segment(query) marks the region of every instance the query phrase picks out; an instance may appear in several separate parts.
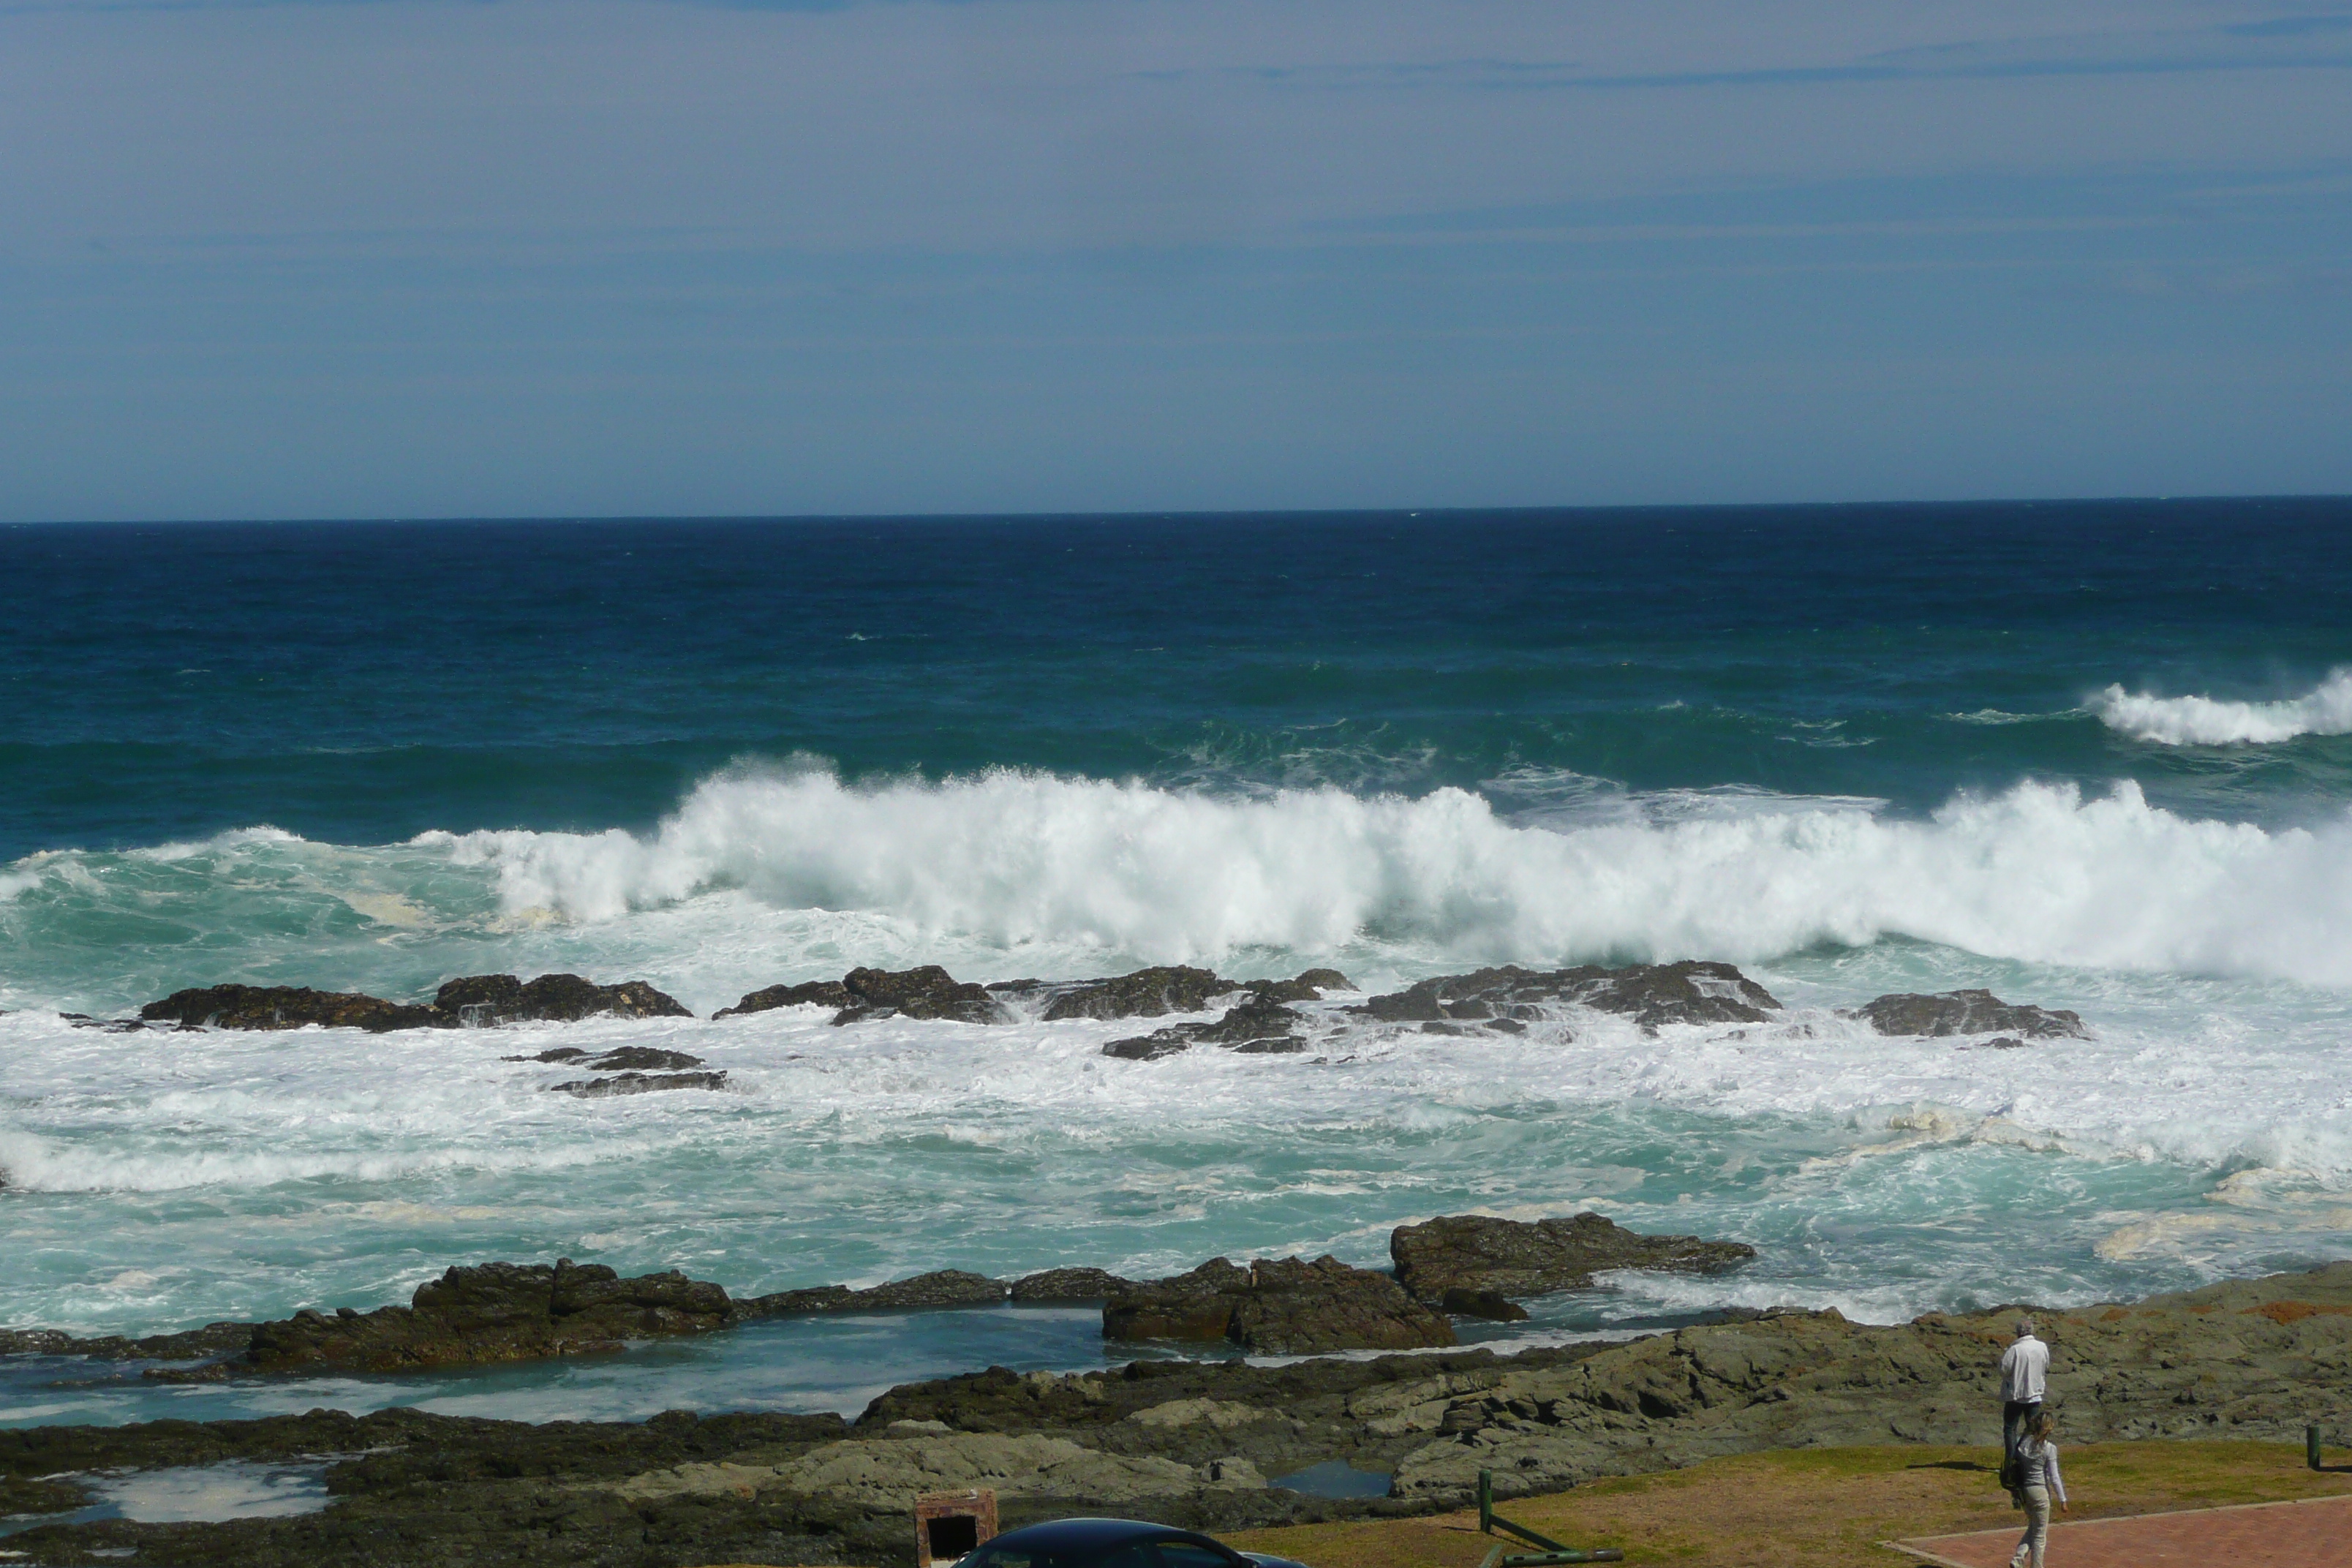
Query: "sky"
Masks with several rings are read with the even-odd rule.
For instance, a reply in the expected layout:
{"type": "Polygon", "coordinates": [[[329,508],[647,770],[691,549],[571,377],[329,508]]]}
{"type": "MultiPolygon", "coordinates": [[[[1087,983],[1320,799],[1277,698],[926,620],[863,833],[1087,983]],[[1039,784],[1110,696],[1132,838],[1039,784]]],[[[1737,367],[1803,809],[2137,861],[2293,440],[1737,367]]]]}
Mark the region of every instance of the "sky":
{"type": "Polygon", "coordinates": [[[0,0],[0,520],[866,513],[1553,505],[2352,491],[2352,13],[2236,0],[995,0],[709,4],[697,0],[0,0]]]}

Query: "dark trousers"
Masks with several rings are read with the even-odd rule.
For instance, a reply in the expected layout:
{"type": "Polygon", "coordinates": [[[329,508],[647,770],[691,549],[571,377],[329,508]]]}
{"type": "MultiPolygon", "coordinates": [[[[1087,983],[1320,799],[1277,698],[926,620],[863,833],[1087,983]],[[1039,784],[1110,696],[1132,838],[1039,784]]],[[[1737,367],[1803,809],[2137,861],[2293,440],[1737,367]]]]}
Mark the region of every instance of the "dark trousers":
{"type": "Polygon", "coordinates": [[[2000,1482],[2006,1488],[2015,1491],[2020,1469],[2018,1453],[2029,1419],[2042,1407],[2040,1401],[2005,1402],[2003,1409],[2003,1454],[2000,1469],[2000,1482]]]}

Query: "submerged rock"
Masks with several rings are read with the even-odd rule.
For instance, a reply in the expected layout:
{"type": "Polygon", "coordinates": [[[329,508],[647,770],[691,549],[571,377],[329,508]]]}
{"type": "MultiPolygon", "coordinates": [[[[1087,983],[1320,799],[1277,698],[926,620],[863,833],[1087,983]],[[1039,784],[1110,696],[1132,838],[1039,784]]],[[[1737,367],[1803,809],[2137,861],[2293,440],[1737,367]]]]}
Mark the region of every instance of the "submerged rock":
{"type": "Polygon", "coordinates": [[[1350,1011],[1387,1022],[1528,1022],[1547,1016],[1561,1006],[1574,1005],[1630,1016],[1648,1030],[1665,1025],[1766,1022],[1780,1005],[1761,986],[1727,963],[1685,961],[1668,964],[1606,968],[1588,965],[1544,973],[1509,965],[1425,980],[1401,992],[1374,997],[1350,1011]]]}
{"type": "Polygon", "coordinates": [[[2070,1010],[2049,1010],[2037,1005],[2006,1004],[1987,989],[1969,989],[1938,994],[1896,994],[1879,996],[1852,1015],[1867,1020],[1879,1035],[1940,1037],[1999,1033],[2032,1038],[2090,1037],[2079,1015],[2070,1010]]]}
{"type": "Polygon", "coordinates": [[[1244,1054],[1287,1054],[1305,1050],[1305,1041],[1296,1034],[1303,1020],[1299,1014],[1262,995],[1255,994],[1213,1022],[1187,1023],[1163,1027],[1150,1035],[1115,1040],[1103,1047],[1102,1054],[1114,1058],[1150,1061],[1181,1052],[1197,1044],[1213,1044],[1244,1054]]]}
{"type": "Polygon", "coordinates": [[[1753,1247],[1742,1243],[1707,1241],[1696,1237],[1648,1236],[1623,1229],[1601,1215],[1588,1212],[1567,1217],[1526,1222],[1480,1215],[1447,1216],[1394,1229],[1390,1241],[1398,1283],[1416,1300],[1472,1316],[1498,1316],[1486,1298],[1503,1299],[1592,1288],[1594,1273],[1619,1268],[1685,1272],[1716,1272],[1739,1266],[1757,1256],[1753,1247]]]}
{"type": "Polygon", "coordinates": [[[724,1088],[728,1074],[723,1070],[659,1073],[625,1071],[608,1077],[568,1081],[551,1086],[549,1092],[563,1092],[581,1098],[598,1098],[673,1090],[694,1089],[717,1090],[724,1088]]]}
{"type": "Polygon", "coordinates": [[[1187,1274],[1139,1286],[1110,1299],[1104,1307],[1104,1334],[1107,1340],[1228,1341],[1255,1353],[1298,1354],[1348,1350],[1443,1347],[1458,1342],[1447,1319],[1409,1297],[1388,1275],[1349,1267],[1328,1256],[1310,1262],[1297,1258],[1254,1261],[1246,1269],[1219,1258],[1187,1274]]]}
{"type": "Polygon", "coordinates": [[[453,1027],[530,1020],[572,1021],[596,1016],[692,1017],[691,1012],[643,980],[602,986],[573,974],[545,974],[527,984],[509,974],[463,977],[443,984],[431,1004],[400,1004],[362,994],[320,992],[307,987],[224,985],[184,989],[141,1008],[140,1020],[247,1030],[293,1029],[311,1025],[380,1032],[418,1027],[453,1027]]]}
{"type": "Polygon", "coordinates": [[[409,1307],[387,1306],[364,1314],[346,1309],[332,1316],[311,1310],[255,1327],[240,1370],[279,1373],[333,1367],[372,1372],[528,1360],[616,1349],[628,1340],[707,1331],[734,1321],[734,1305],[722,1287],[672,1271],[624,1279],[609,1267],[576,1265],[565,1258],[551,1266],[503,1263],[453,1268],[416,1289],[409,1307]]]}

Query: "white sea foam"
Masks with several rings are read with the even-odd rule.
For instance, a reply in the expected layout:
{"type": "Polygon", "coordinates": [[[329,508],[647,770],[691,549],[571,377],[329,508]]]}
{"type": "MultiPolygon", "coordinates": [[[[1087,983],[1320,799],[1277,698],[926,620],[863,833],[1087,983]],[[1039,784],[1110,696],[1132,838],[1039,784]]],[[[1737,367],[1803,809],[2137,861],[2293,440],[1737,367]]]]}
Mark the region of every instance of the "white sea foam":
{"type": "Polygon", "coordinates": [[[2140,739],[2174,746],[2277,743],[2305,735],[2352,734],[2352,667],[2334,670],[2315,689],[2294,699],[2264,702],[2225,700],[2196,695],[2164,699],[2147,692],[2128,692],[2120,685],[2110,685],[2092,701],[2093,708],[2109,727],[2140,739]]]}
{"type": "Polygon", "coordinates": [[[1838,802],[1546,829],[1511,825],[1477,795],[1447,788],[1417,799],[1317,790],[1242,800],[1019,772],[856,788],[823,774],[727,774],[704,782],[652,836],[493,832],[425,835],[415,843],[495,872],[505,907],[595,922],[732,888],[777,909],[868,911],[934,938],[959,937],[1005,952],[1098,950],[1174,963],[1257,950],[1328,955],[1364,939],[1408,944],[1438,961],[1696,956],[1753,962],[1825,942],[1859,945],[1893,934],[2015,960],[2123,970],[2255,974],[2352,985],[2352,820],[2307,830],[2196,820],[2150,805],[2129,781],[2093,800],[2068,785],[2023,784],[1994,796],[1957,798],[1925,820],[1902,820],[1838,802]]]}

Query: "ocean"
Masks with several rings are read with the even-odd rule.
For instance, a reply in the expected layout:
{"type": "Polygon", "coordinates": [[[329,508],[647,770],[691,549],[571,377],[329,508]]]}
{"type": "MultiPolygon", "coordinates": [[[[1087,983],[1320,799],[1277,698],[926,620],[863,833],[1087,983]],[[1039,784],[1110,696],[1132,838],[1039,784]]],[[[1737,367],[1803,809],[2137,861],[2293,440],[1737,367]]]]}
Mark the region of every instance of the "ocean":
{"type": "MultiPolygon", "coordinates": [[[[1726,1277],[1622,1276],[1478,1334],[1497,1342],[1632,1331],[1738,1307],[1796,1304],[1885,1322],[1933,1309],[2121,1298],[2347,1255],[2352,1226],[2352,500],[2202,500],[1486,513],[5,527],[0,543],[0,1325],[135,1333],[397,1299],[451,1263],[567,1257],[634,1272],[674,1267],[746,1293],[960,1268],[1003,1276],[1071,1263],[1166,1274],[1211,1258],[1307,1253],[1380,1265],[1393,1225],[1471,1209],[1525,1217],[1595,1208],[1631,1227],[1752,1242],[1758,1261],[1726,1277]],[[1105,1059],[1132,1023],[831,1025],[814,1008],[709,1018],[759,986],[937,962],[961,979],[1077,978],[1184,961],[1241,979],[1333,965],[1368,992],[1481,964],[1728,960],[1788,1005],[1784,1022],[1737,1030],[1582,1019],[1506,1039],[1412,1034],[1331,1012],[1314,1054],[1105,1059]],[[105,1034],[59,1014],[121,1015],[179,987],[239,980],[420,998],[460,973],[650,980],[702,1016],[474,1031],[105,1034]],[[1883,992],[1970,987],[2083,1015],[2093,1037],[1993,1051],[1981,1040],[1883,1038],[1844,1012],[1883,992]],[[725,1089],[587,1101],[547,1091],[561,1068],[507,1059],[561,1044],[677,1048],[727,1070],[725,1089]]],[[[786,1322],[571,1364],[425,1378],[177,1387],[35,1357],[0,1366],[0,1426],[399,1404],[533,1418],[695,1408],[854,1409],[890,1382],[967,1368],[1102,1365],[1094,1313],[1012,1310],[786,1322]]]]}

